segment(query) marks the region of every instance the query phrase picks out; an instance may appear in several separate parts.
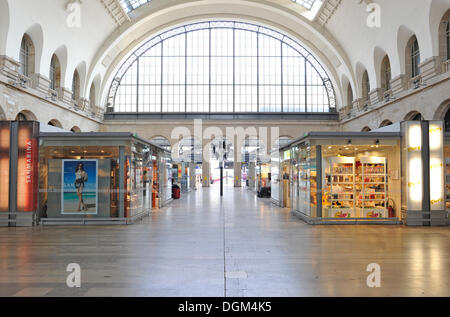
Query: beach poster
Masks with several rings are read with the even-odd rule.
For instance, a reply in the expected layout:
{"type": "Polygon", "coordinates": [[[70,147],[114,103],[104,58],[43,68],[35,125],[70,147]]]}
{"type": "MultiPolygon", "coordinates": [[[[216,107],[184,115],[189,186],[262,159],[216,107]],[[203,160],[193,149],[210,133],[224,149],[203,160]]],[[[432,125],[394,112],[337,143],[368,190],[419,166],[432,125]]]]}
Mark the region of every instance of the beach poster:
{"type": "Polygon", "coordinates": [[[63,160],[62,163],[62,214],[69,214],[73,215],[78,214],[98,214],[98,160],[63,160]]]}

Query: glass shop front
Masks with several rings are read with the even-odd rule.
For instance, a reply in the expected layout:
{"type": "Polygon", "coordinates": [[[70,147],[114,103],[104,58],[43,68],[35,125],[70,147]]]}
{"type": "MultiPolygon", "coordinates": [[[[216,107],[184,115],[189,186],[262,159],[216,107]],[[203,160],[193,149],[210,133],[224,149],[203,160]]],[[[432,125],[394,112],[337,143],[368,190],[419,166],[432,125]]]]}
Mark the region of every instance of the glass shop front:
{"type": "Polygon", "coordinates": [[[400,136],[396,133],[385,133],[371,136],[367,134],[351,134],[347,136],[325,135],[315,137],[311,134],[289,148],[290,153],[289,157],[282,152],[284,159],[282,164],[283,180],[287,184],[282,187],[290,193],[284,193],[285,204],[306,221],[313,224],[341,221],[354,222],[388,222],[397,223],[400,217],[401,197],[401,177],[400,136]]]}
{"type": "Polygon", "coordinates": [[[112,222],[131,223],[140,218],[149,214],[152,208],[158,208],[166,202],[164,190],[169,180],[161,171],[165,169],[169,155],[164,149],[136,137],[129,133],[41,133],[40,138],[39,171],[39,209],[38,216],[43,224],[47,223],[64,221],[71,222],[112,222]]]}
{"type": "Polygon", "coordinates": [[[445,163],[445,167],[444,171],[445,175],[445,206],[447,214],[447,224],[450,224],[450,133],[446,133],[445,138],[444,153],[445,163]]]}

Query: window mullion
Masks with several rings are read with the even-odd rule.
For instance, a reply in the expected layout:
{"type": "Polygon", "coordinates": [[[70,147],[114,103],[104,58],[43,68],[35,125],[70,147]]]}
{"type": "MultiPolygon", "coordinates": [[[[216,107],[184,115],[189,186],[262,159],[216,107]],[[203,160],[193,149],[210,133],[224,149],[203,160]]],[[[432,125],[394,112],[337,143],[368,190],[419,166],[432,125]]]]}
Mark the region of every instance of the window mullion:
{"type": "Polygon", "coordinates": [[[260,35],[261,34],[257,33],[257,113],[261,112],[260,111],[260,56],[259,51],[260,39],[260,35]]]}
{"type": "Polygon", "coordinates": [[[163,110],[163,73],[164,71],[163,60],[164,62],[163,57],[164,50],[163,48],[164,44],[163,40],[161,43],[161,82],[160,80],[161,85],[160,92],[161,90],[160,103],[160,111],[162,114],[163,110]]]}

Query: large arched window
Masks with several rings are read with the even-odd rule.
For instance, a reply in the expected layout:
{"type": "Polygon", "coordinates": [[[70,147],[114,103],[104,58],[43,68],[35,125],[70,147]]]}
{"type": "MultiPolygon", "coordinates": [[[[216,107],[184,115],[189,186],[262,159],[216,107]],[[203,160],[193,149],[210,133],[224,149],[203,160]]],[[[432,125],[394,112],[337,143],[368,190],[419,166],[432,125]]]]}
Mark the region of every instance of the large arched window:
{"type": "Polygon", "coordinates": [[[327,112],[335,110],[335,99],[333,87],[326,72],[316,59],[302,46],[290,38],[273,30],[252,24],[233,22],[206,22],[182,26],[152,38],[131,55],[120,68],[111,86],[108,103],[113,106],[115,112],[184,113],[277,112],[295,113],[308,112],[327,112]]]}

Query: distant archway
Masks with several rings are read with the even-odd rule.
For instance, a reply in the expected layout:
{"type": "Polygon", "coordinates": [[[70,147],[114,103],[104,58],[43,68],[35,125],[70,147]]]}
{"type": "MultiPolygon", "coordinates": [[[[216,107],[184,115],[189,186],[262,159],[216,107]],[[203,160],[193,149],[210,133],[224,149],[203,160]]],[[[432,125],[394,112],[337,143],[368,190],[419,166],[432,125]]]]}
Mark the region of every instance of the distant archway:
{"type": "Polygon", "coordinates": [[[380,125],[379,127],[381,128],[389,126],[393,124],[392,121],[388,120],[384,120],[380,125]]]}
{"type": "Polygon", "coordinates": [[[51,120],[47,123],[48,125],[60,128],[63,128],[61,123],[57,119],[53,119],[51,120]]]}
{"type": "Polygon", "coordinates": [[[18,121],[37,121],[37,118],[33,112],[27,110],[23,110],[16,115],[15,120],[18,121]]]}
{"type": "Polygon", "coordinates": [[[81,131],[81,129],[77,126],[73,126],[75,127],[72,127],[70,131],[74,133],[80,133],[81,131]]]}
{"type": "Polygon", "coordinates": [[[422,114],[420,112],[416,111],[412,111],[405,116],[404,120],[407,121],[420,121],[424,120],[424,118],[422,114]]]}

